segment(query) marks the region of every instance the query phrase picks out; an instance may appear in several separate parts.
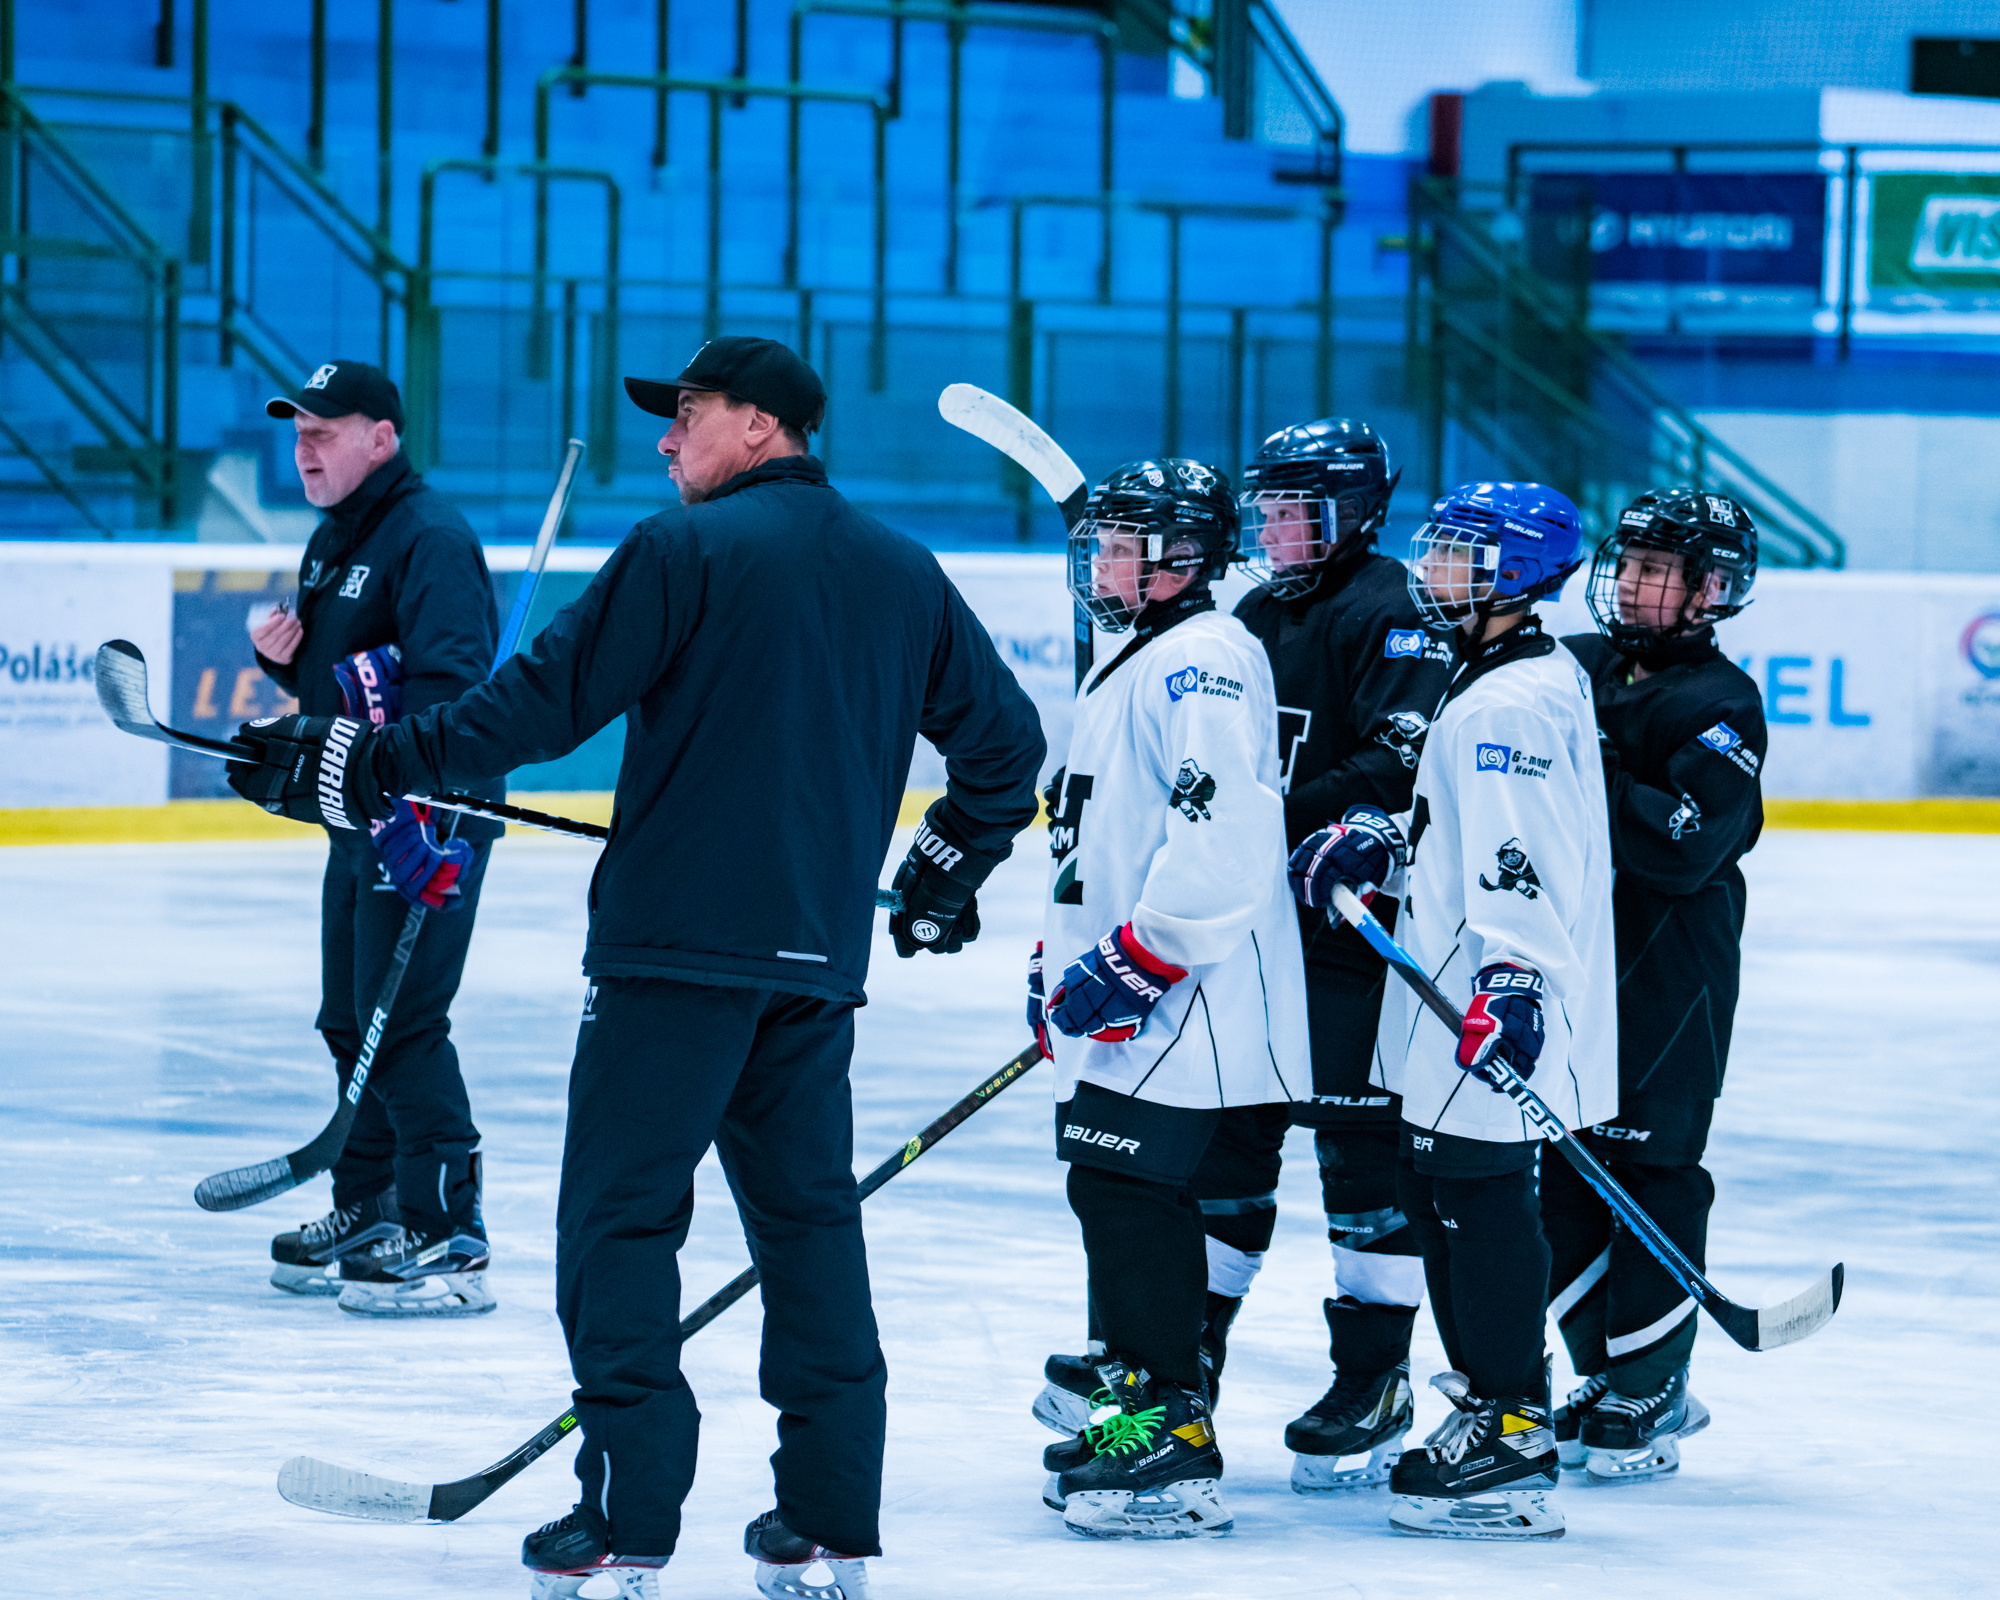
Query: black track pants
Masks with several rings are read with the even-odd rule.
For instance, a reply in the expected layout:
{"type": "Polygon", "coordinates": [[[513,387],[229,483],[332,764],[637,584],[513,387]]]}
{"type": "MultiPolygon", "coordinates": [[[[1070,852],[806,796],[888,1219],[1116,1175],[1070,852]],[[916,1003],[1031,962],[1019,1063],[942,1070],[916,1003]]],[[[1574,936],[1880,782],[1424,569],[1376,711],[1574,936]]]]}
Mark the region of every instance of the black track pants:
{"type": "Polygon", "coordinates": [[[1199,1347],[1208,1275],[1202,1212],[1189,1186],[1078,1163],[1068,1171],[1068,1198],[1080,1224],[1088,1262],[1090,1302],[1095,1331],[1111,1355],[1143,1367],[1153,1375],[1195,1390],[1203,1384],[1199,1347]]]}
{"type": "MultiPolygon", "coordinates": [[[[1551,1308],[1579,1377],[1609,1371],[1614,1390],[1634,1397],[1657,1393],[1669,1375],[1689,1361],[1699,1321],[1693,1301],[1628,1229],[1616,1224],[1604,1202],[1564,1160],[1547,1163],[1540,1206],[1552,1251],[1551,1308]]],[[[1647,1165],[1609,1157],[1601,1141],[1591,1139],[1591,1147],[1626,1191],[1699,1268],[1705,1268],[1706,1225],[1716,1190],[1704,1167],[1647,1165]]]]}
{"type": "Polygon", "coordinates": [[[1426,1283],[1448,1361],[1467,1378],[1475,1396],[1545,1398],[1543,1323],[1551,1255],[1542,1235],[1531,1150],[1529,1165],[1494,1176],[1446,1176],[1420,1172],[1406,1155],[1397,1168],[1398,1203],[1423,1249],[1426,1283]]]}
{"type": "MultiPolygon", "coordinates": [[[[332,1170],[335,1205],[347,1206],[396,1185],[404,1224],[431,1235],[471,1221],[478,1200],[470,1156],[479,1141],[447,1016],[462,975],[492,844],[477,844],[453,911],[430,910],[413,951],[343,1154],[332,1170]]],[[[316,1024],[338,1063],[343,1084],[359,1053],[410,904],[383,877],[379,860],[365,836],[333,839],[322,887],[322,1003],[316,1024]]]]}
{"type": "Polygon", "coordinates": [[[767,991],[631,978],[594,979],[573,1066],[558,1213],[557,1299],[577,1382],[575,1401],[584,1436],[575,1462],[584,1504],[605,1518],[613,1549],[638,1554],[671,1553],[695,1470],[699,1412],[679,1367],[681,1298],[677,1256],[692,1217],[692,1175],[712,1143],[728,1178],[763,1285],[762,1396],[777,1409],[776,1506],[789,1529],[843,1554],[877,1554],[886,1375],[871,1304],[853,1160],[849,1069],[853,1040],[853,1005],[767,991]]]}

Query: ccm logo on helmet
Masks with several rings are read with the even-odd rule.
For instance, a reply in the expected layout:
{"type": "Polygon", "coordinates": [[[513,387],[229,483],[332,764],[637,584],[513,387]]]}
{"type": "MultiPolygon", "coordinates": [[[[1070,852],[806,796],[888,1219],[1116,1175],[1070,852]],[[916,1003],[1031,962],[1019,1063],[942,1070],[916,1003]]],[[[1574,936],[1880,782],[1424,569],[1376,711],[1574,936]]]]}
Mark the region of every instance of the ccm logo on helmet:
{"type": "Polygon", "coordinates": [[[1136,1153],[1140,1147],[1140,1141],[1128,1138],[1122,1138],[1112,1133],[1089,1129],[1080,1125],[1070,1124],[1064,1126],[1063,1139],[1086,1145],[1096,1145],[1118,1153],[1136,1153]]]}

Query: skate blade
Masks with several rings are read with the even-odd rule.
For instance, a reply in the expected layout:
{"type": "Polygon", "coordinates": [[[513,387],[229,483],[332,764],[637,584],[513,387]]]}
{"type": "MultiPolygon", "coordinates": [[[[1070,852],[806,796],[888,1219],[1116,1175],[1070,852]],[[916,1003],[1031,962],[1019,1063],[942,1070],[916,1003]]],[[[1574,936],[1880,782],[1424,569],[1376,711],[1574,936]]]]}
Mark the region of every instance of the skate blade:
{"type": "Polygon", "coordinates": [[[1046,1384],[1031,1406],[1031,1413],[1035,1420],[1066,1438],[1072,1438],[1090,1424],[1093,1410],[1086,1400],[1053,1384],[1046,1384]]]}
{"type": "Polygon", "coordinates": [[[1400,1454],[1403,1435],[1398,1436],[1374,1447],[1363,1463],[1359,1454],[1345,1456],[1314,1456],[1295,1453],[1289,1486],[1295,1493],[1306,1495],[1374,1489],[1387,1483],[1391,1467],[1400,1454]],[[1357,1464],[1342,1468],[1343,1461],[1357,1464]]]}
{"type": "Polygon", "coordinates": [[[1557,1451],[1560,1465],[1565,1469],[1573,1470],[1582,1468],[1586,1463],[1589,1453],[1579,1437],[1557,1442],[1557,1451]]]}
{"type": "Polygon", "coordinates": [[[498,1303],[484,1285],[482,1272],[434,1275],[403,1284],[348,1283],[342,1291],[338,1302],[340,1309],[355,1315],[387,1319],[423,1317],[468,1317],[492,1312],[498,1303]]]}
{"type": "Polygon", "coordinates": [[[1566,1532],[1565,1518],[1546,1490],[1529,1491],[1505,1491],[1463,1498],[1397,1496],[1392,1505],[1389,1522],[1395,1531],[1419,1536],[1466,1539],[1505,1540],[1563,1537],[1566,1532]]]}
{"type": "Polygon", "coordinates": [[[536,1572],[531,1576],[530,1600],[664,1600],[659,1581],[659,1568],[619,1567],[583,1574],[556,1574],[536,1572]]]}
{"type": "Polygon", "coordinates": [[[1223,1504],[1217,1479],[1190,1479],[1144,1491],[1114,1490],[1075,1491],[1068,1495],[1064,1511],[1065,1523],[1070,1531],[1084,1537],[1107,1539],[1178,1539],[1222,1537],[1233,1529],[1233,1519],[1223,1504]]]}
{"type": "Polygon", "coordinates": [[[1060,1513],[1066,1509],[1067,1502],[1059,1487],[1060,1474],[1049,1473],[1042,1492],[1042,1500],[1045,1506],[1060,1513]]]}
{"type": "Polygon", "coordinates": [[[755,1580],[759,1593],[769,1600],[871,1600],[864,1559],[822,1559],[806,1564],[778,1564],[759,1561],[756,1565],[755,1580]]]}
{"type": "Polygon", "coordinates": [[[1676,1474],[1681,1466],[1676,1436],[1667,1436],[1632,1451],[1588,1449],[1584,1480],[1595,1485],[1618,1485],[1653,1481],[1676,1474]]]}
{"type": "Polygon", "coordinates": [[[343,1283],[327,1275],[324,1266],[301,1266],[280,1263],[274,1264],[269,1280],[271,1286],[289,1294],[307,1297],[333,1297],[338,1295],[344,1287],[343,1283]]]}

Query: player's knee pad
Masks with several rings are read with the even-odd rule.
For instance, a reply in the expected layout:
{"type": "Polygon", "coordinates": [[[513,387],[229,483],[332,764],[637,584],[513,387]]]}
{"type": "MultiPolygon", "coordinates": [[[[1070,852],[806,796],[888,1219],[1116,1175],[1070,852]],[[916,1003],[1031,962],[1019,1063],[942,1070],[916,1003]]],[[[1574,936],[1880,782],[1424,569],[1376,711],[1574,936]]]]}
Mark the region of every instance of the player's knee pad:
{"type": "Polygon", "coordinates": [[[1272,1239],[1276,1218],[1276,1192],[1231,1198],[1203,1198],[1199,1201],[1206,1240],[1210,1292],[1230,1298],[1242,1298],[1261,1266],[1272,1239]]]}

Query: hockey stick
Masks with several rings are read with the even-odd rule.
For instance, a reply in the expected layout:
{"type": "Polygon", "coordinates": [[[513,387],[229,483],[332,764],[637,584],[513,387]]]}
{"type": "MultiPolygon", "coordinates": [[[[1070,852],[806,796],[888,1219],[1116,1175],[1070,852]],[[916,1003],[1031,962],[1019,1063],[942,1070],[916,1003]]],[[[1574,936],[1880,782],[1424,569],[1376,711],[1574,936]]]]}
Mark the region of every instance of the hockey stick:
{"type": "MultiPolygon", "coordinates": [[[[389,1522],[451,1522],[475,1508],[576,1428],[576,1411],[568,1409],[521,1446],[488,1468],[460,1480],[431,1484],[395,1480],[340,1467],[305,1455],[286,1461],[278,1477],[279,1494],[296,1505],[332,1514],[389,1522]]],[[[858,1198],[865,1200],[1043,1058],[1038,1043],[1030,1045],[881,1163],[857,1185],[858,1198]]],[[[681,1321],[680,1336],[685,1341],[746,1295],[760,1280],[754,1264],[739,1274],[681,1321]]]]}
{"type": "MultiPolygon", "coordinates": [[[[1524,1079],[1496,1053],[1483,1068],[1483,1076],[1509,1097],[1549,1143],[1553,1143],[1675,1281],[1745,1350],[1764,1351],[1808,1337],[1832,1317],[1842,1297],[1844,1264],[1834,1264],[1823,1281],[1777,1306],[1761,1309],[1742,1306],[1722,1295],[1593,1155],[1583,1147],[1524,1079]]],[[[1462,1031],[1463,1017],[1431,979],[1398,944],[1349,887],[1338,884],[1333,895],[1338,912],[1370,943],[1455,1037],[1462,1031]]]]}
{"type": "MultiPolygon", "coordinates": [[[[419,901],[410,906],[377,995],[358,1056],[341,1089],[335,1112],[324,1129],[308,1144],[282,1158],[217,1173],[203,1179],[194,1192],[197,1204],[207,1211],[229,1211],[256,1205],[297,1187],[331,1166],[342,1152],[429,908],[419,901]]],[[[489,678],[513,654],[543,570],[565,514],[585,444],[571,438],[511,612],[501,632],[489,678]]],[[[144,665],[142,656],[137,663],[143,704],[144,665]]],[[[455,815],[441,832],[448,839],[455,815]]],[[[102,700],[104,679],[98,678],[102,700]]]]}
{"type": "MultiPolygon", "coordinates": [[[[1088,484],[1079,468],[1045,431],[1010,403],[974,385],[956,382],[942,390],[938,404],[942,418],[994,447],[1034,477],[1054,501],[1063,517],[1066,531],[1076,526],[1088,496],[1088,484]]],[[[1080,689],[1093,664],[1094,638],[1090,617],[1081,600],[1073,605],[1075,684],[1080,689]]]]}

